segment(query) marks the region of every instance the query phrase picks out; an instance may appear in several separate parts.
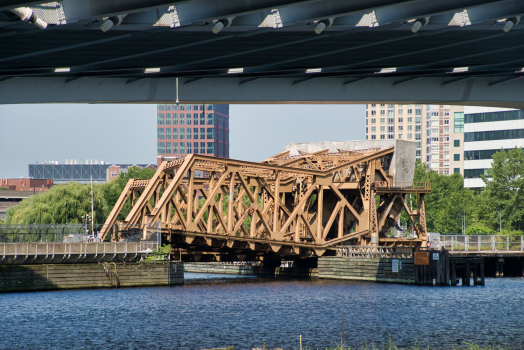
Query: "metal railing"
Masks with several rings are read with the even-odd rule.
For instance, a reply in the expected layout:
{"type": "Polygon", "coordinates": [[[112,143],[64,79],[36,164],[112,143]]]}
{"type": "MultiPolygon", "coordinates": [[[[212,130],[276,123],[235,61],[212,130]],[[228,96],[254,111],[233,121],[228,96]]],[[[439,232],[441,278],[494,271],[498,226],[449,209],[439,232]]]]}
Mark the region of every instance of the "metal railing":
{"type": "Polygon", "coordinates": [[[375,188],[379,189],[410,190],[431,191],[431,182],[404,182],[394,181],[390,183],[387,181],[375,181],[375,188]]]}
{"type": "Polygon", "coordinates": [[[467,251],[484,252],[524,252],[524,236],[513,237],[506,235],[474,235],[470,236],[468,235],[464,236],[460,235],[441,235],[439,245],[437,248],[444,248],[450,251],[462,251],[469,252],[467,251]]]}
{"type": "Polygon", "coordinates": [[[155,242],[105,242],[83,243],[54,243],[0,243],[0,256],[4,259],[8,256],[42,257],[43,256],[47,257],[62,256],[70,257],[76,255],[87,257],[87,255],[109,255],[124,254],[151,253],[160,246],[155,242]]]}
{"type": "Polygon", "coordinates": [[[415,250],[415,248],[409,247],[386,247],[376,246],[378,247],[370,246],[337,246],[336,257],[346,257],[369,258],[412,258],[415,250]]]}

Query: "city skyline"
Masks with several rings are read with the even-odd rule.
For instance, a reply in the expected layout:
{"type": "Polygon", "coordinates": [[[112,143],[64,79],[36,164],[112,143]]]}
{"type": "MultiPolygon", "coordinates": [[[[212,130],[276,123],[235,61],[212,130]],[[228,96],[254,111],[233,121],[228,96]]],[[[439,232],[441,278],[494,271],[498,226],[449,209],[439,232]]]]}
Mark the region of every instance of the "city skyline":
{"type": "MultiPolygon", "coordinates": [[[[0,105],[0,150],[0,178],[28,177],[28,165],[32,163],[54,160],[64,163],[66,159],[77,159],[80,164],[86,159],[96,159],[108,163],[146,163],[156,164],[157,147],[156,142],[156,104],[143,105],[139,104],[53,104],[31,105],[0,105]],[[41,125],[41,127],[27,127],[27,125],[41,125]],[[24,135],[21,142],[20,129],[24,135]]],[[[362,116],[365,110],[365,105],[231,105],[230,110],[230,158],[252,161],[260,161],[283,150],[286,143],[299,142],[351,140],[363,140],[365,136],[365,120],[362,116]]]]}

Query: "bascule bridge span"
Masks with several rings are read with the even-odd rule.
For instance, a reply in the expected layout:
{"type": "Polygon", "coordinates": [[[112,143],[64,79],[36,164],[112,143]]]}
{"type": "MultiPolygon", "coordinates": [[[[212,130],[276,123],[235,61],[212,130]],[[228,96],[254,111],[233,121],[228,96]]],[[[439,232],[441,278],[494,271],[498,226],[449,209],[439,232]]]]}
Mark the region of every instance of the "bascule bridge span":
{"type": "Polygon", "coordinates": [[[414,159],[415,150],[411,142],[403,141],[360,141],[351,143],[333,142],[321,149],[311,150],[294,149],[285,151],[258,163],[192,154],[180,159],[163,162],[151,180],[129,180],[99,235],[102,240],[111,232],[111,227],[118,227],[119,239],[132,239],[146,234],[145,226],[157,225],[162,233],[163,243],[170,243],[175,250],[184,249],[185,260],[222,260],[242,260],[257,259],[263,256],[281,256],[309,257],[334,255],[337,245],[394,246],[425,247],[427,241],[424,196],[430,189],[428,183],[413,183],[414,159]],[[413,225],[413,236],[406,238],[388,238],[387,234],[396,224],[403,210],[413,225]],[[406,194],[418,196],[418,210],[410,210],[406,202],[406,194]],[[124,221],[116,220],[127,201],[132,208],[124,221]]]}

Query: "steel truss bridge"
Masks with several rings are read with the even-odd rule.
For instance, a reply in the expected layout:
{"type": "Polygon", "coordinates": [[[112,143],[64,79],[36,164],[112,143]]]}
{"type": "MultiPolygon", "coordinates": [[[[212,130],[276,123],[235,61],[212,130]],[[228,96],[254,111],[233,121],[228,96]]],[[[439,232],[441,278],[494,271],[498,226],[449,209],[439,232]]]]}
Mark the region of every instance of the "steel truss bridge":
{"type": "Polygon", "coordinates": [[[188,0],[184,1],[144,0],[125,1],[109,0],[69,0],[42,4],[38,1],[20,0],[0,0],[0,103],[93,102],[171,102],[176,98],[178,77],[180,100],[189,103],[267,103],[290,102],[322,103],[352,103],[376,101],[502,106],[524,108],[521,77],[524,64],[524,47],[522,43],[524,3],[519,0],[273,0],[188,0]]]}
{"type": "Polygon", "coordinates": [[[99,235],[102,240],[109,234],[114,224],[118,224],[120,239],[137,235],[136,227],[160,223],[164,243],[169,241],[174,248],[182,248],[193,254],[205,254],[211,259],[249,260],[262,256],[289,256],[304,257],[333,255],[338,244],[377,246],[426,246],[427,240],[424,195],[429,192],[429,184],[397,183],[388,173],[394,147],[352,151],[339,150],[333,154],[327,149],[312,153],[301,152],[299,156],[289,156],[289,150],[257,163],[218,158],[192,154],[177,160],[162,163],[151,180],[129,180],[99,235]],[[387,233],[396,223],[404,209],[414,228],[414,238],[388,238],[387,233]],[[406,202],[408,192],[418,197],[419,210],[410,210],[406,202]],[[124,222],[116,219],[127,201],[132,207],[124,222]]]}

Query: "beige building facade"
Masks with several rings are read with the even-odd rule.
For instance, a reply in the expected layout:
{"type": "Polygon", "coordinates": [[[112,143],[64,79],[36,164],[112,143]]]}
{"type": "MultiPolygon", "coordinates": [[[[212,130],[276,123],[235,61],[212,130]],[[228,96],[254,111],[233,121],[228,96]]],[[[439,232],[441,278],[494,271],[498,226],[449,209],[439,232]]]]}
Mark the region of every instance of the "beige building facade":
{"type": "Polygon", "coordinates": [[[464,174],[463,166],[464,112],[463,106],[409,104],[366,104],[366,140],[377,140],[396,139],[416,142],[416,159],[426,164],[432,169],[443,175],[458,173],[464,174]]]}

